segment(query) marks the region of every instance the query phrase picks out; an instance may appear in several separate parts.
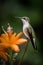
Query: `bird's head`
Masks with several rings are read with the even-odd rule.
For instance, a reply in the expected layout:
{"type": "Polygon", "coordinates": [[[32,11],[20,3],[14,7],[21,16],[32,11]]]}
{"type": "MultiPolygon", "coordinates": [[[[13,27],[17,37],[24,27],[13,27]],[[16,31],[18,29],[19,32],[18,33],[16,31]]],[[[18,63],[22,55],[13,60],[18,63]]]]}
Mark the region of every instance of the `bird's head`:
{"type": "Polygon", "coordinates": [[[30,21],[29,17],[23,16],[25,17],[18,17],[22,22],[23,24],[27,23],[31,22],[30,21]]]}

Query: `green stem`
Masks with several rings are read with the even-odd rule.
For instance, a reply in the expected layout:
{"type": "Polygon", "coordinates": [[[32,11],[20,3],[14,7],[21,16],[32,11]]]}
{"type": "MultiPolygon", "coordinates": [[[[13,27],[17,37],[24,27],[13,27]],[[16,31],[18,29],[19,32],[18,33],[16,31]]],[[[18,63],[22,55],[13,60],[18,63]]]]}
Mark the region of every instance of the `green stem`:
{"type": "Polygon", "coordinates": [[[11,49],[9,49],[9,56],[10,54],[9,61],[10,65],[13,65],[13,54],[11,49]]]}
{"type": "Polygon", "coordinates": [[[22,56],[19,63],[17,64],[20,65],[21,65],[22,62],[25,54],[27,50],[28,44],[27,42],[26,44],[23,55],[22,56]]]}

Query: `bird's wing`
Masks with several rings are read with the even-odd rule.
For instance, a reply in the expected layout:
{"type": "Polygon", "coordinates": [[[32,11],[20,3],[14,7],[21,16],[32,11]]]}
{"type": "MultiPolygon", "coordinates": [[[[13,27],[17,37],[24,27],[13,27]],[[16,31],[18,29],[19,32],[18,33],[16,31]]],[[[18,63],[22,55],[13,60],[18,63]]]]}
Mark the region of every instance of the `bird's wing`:
{"type": "Polygon", "coordinates": [[[32,35],[33,38],[36,38],[35,33],[32,26],[30,24],[30,26],[29,30],[32,35]]]}
{"type": "Polygon", "coordinates": [[[36,43],[35,39],[36,41],[36,37],[34,31],[32,27],[28,28],[26,28],[25,31],[28,36],[30,39],[32,43],[34,49],[37,49],[36,43]]]}

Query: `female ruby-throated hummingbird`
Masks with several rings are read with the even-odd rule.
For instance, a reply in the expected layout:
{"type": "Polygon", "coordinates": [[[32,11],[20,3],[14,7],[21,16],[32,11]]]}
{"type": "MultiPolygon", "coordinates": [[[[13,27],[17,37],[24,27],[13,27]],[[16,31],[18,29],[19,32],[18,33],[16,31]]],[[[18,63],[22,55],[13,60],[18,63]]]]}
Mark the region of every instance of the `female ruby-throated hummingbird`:
{"type": "Polygon", "coordinates": [[[36,42],[34,30],[33,29],[29,22],[30,22],[30,19],[29,18],[25,16],[26,17],[17,17],[22,21],[23,25],[23,31],[24,35],[29,39],[27,40],[31,40],[33,48],[36,50],[37,50],[36,42]]]}

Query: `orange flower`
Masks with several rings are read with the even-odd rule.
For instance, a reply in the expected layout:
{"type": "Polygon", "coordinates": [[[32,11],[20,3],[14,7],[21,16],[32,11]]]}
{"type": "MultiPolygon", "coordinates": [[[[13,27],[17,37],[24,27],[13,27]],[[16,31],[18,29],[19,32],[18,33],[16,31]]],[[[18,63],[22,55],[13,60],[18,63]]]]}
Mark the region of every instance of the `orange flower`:
{"type": "Polygon", "coordinates": [[[21,37],[23,33],[21,31],[17,36],[16,33],[13,34],[9,32],[10,33],[1,34],[0,40],[1,42],[0,46],[3,46],[5,48],[10,48],[16,52],[19,52],[20,50],[18,45],[20,44],[24,44],[22,43],[27,42],[27,40],[23,38],[19,38],[21,37]]]}
{"type": "Polygon", "coordinates": [[[3,47],[0,47],[0,58],[1,58],[6,61],[8,60],[7,56],[6,55],[7,52],[6,51],[3,47]]]}

